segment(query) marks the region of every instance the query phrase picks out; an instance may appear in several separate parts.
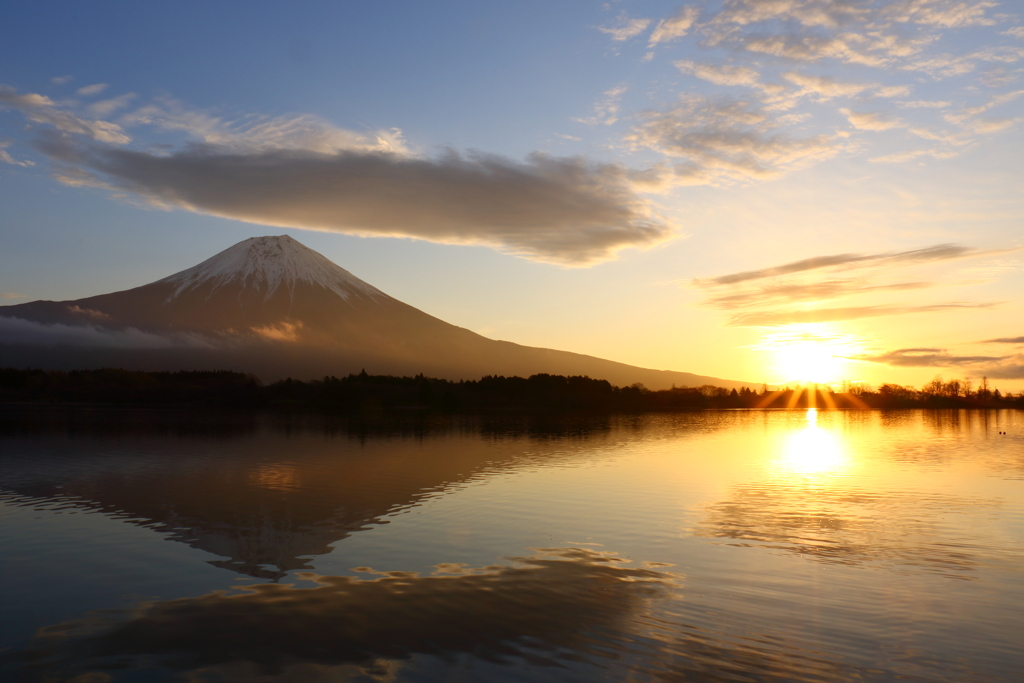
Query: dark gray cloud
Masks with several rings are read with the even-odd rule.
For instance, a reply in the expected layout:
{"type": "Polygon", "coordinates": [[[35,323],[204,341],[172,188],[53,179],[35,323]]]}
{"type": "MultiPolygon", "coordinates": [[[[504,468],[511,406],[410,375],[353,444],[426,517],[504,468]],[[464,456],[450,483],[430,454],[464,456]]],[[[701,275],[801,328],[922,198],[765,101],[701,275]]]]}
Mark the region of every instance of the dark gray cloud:
{"type": "Polygon", "coordinates": [[[704,303],[715,308],[731,309],[765,305],[771,303],[788,303],[832,299],[870,292],[885,291],[901,291],[921,289],[931,287],[933,283],[923,282],[910,282],[885,285],[865,285],[862,281],[851,279],[844,279],[809,283],[787,283],[762,287],[752,290],[718,296],[707,299],[704,303]]]}
{"type": "Polygon", "coordinates": [[[609,259],[622,247],[647,247],[670,238],[674,229],[634,193],[630,173],[618,165],[593,165],[579,158],[554,158],[536,153],[523,163],[480,153],[459,154],[452,151],[437,158],[418,158],[390,152],[356,150],[322,151],[275,149],[244,152],[213,145],[196,145],[168,155],[95,144],[78,144],[53,136],[37,141],[37,146],[61,167],[58,177],[68,184],[95,185],[128,192],[165,207],[179,208],[265,225],[321,230],[368,236],[407,237],[454,244],[481,244],[536,260],[579,266],[609,259]]]}
{"type": "Polygon", "coordinates": [[[906,348],[892,351],[883,354],[851,356],[851,359],[904,367],[953,367],[971,365],[982,363],[996,363],[1006,360],[1008,356],[959,356],[949,354],[946,349],[934,348],[906,348]]]}
{"type": "Polygon", "coordinates": [[[991,339],[985,341],[980,343],[995,343],[1018,344],[1024,344],[1024,335],[1019,337],[1011,337],[991,339]]]}
{"type": "Polygon", "coordinates": [[[951,303],[916,306],[900,306],[882,305],[855,307],[829,308],[806,310],[774,310],[753,312],[734,315],[728,323],[733,326],[761,326],[768,327],[799,323],[831,322],[885,316],[932,312],[944,310],[990,308],[996,303],[971,303],[955,302],[951,303]]]}
{"type": "Polygon", "coordinates": [[[364,566],[354,569],[374,578],[297,574],[309,587],[272,583],[257,584],[231,596],[221,591],[200,596],[150,603],[124,621],[72,620],[44,628],[27,651],[0,654],[4,664],[24,664],[23,672],[67,680],[105,660],[158,662],[172,671],[247,663],[254,667],[252,678],[277,677],[290,665],[301,663],[329,666],[407,660],[418,655],[457,657],[464,652],[491,662],[524,661],[559,667],[565,652],[577,653],[579,662],[625,657],[638,636],[629,629],[649,609],[648,604],[672,591],[678,577],[661,569],[628,566],[621,558],[580,548],[539,549],[539,555],[509,559],[517,564],[473,568],[458,564],[438,565],[436,575],[424,576],[409,571],[380,572],[364,566]],[[281,623],[289,624],[283,635],[281,623]]]}
{"type": "Polygon", "coordinates": [[[985,375],[992,379],[1024,379],[1024,361],[1021,357],[1017,356],[1015,362],[987,368],[985,370],[985,375]]]}
{"type": "Polygon", "coordinates": [[[961,355],[950,354],[946,349],[936,348],[906,348],[875,355],[869,354],[850,356],[851,359],[902,367],[969,367],[971,376],[976,377],[985,376],[991,379],[1024,379],[1024,355],[1019,354],[1003,356],[961,355]]]}
{"type": "Polygon", "coordinates": [[[736,273],[710,278],[694,280],[694,284],[703,287],[737,284],[743,282],[833,267],[857,267],[916,264],[925,262],[947,260],[984,254],[977,249],[953,244],[940,244],[924,248],[900,252],[887,252],[872,254],[845,253],[808,258],[773,267],[736,273]]]}

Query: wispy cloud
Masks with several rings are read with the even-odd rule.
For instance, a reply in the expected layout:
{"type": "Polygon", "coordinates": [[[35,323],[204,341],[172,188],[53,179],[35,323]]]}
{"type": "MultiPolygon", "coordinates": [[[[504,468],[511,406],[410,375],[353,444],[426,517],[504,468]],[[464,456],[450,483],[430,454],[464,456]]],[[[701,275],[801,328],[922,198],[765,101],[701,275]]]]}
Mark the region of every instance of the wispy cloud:
{"type": "Polygon", "coordinates": [[[844,267],[858,267],[888,265],[901,265],[953,259],[992,253],[954,244],[941,244],[923,248],[899,252],[886,252],[870,254],[845,253],[808,258],[772,267],[695,280],[693,284],[704,287],[735,284],[755,280],[827,268],[844,267]]]}
{"type": "Polygon", "coordinates": [[[649,47],[654,47],[660,43],[669,42],[685,36],[699,18],[700,8],[693,6],[682,6],[674,17],[660,20],[652,32],[649,39],[649,47]]]}
{"type": "Polygon", "coordinates": [[[1024,336],[1020,336],[1018,337],[1010,337],[998,338],[986,340],[980,343],[989,343],[1012,344],[1024,344],[1024,336]]]}
{"type": "Polygon", "coordinates": [[[853,360],[857,360],[906,367],[954,367],[976,365],[982,363],[994,363],[1006,360],[1010,356],[971,356],[950,354],[946,349],[936,348],[906,348],[875,355],[868,354],[849,356],[853,360]]]}
{"type": "Polygon", "coordinates": [[[635,37],[644,32],[650,24],[652,20],[645,18],[629,18],[623,15],[619,17],[615,25],[606,27],[604,26],[595,27],[600,31],[610,35],[612,40],[621,42],[635,37]]]}
{"type": "Polygon", "coordinates": [[[732,326],[777,328],[801,324],[829,323],[869,318],[949,311],[993,308],[997,303],[960,301],[910,304],[885,302],[840,306],[826,304],[839,299],[855,297],[877,297],[884,294],[925,290],[936,286],[934,282],[918,281],[877,283],[872,280],[894,268],[943,262],[957,259],[1000,253],[996,251],[984,251],[953,244],[941,244],[914,250],[865,254],[845,253],[806,258],[777,266],[693,280],[689,284],[709,293],[702,305],[725,311],[734,311],[727,321],[732,326]],[[858,271],[857,277],[836,277],[835,272],[858,271]]]}
{"type": "Polygon", "coordinates": [[[768,305],[777,303],[808,302],[827,300],[873,292],[918,290],[933,287],[934,283],[924,282],[910,282],[881,285],[866,285],[862,280],[852,279],[844,279],[807,283],[779,283],[737,293],[725,294],[708,298],[704,303],[715,308],[730,309],[768,305]]]}
{"type": "Polygon", "coordinates": [[[60,324],[47,324],[11,317],[0,317],[0,336],[6,344],[16,346],[45,347],[68,346],[96,348],[148,349],[181,348],[210,348],[216,344],[214,340],[192,334],[159,335],[130,328],[121,330],[111,329],[95,324],[72,325],[60,324]]]}
{"type": "Polygon", "coordinates": [[[0,162],[25,167],[29,167],[34,165],[34,162],[27,160],[18,160],[12,157],[6,150],[13,142],[9,140],[2,140],[0,143],[0,162]]]}
{"type": "Polygon", "coordinates": [[[959,309],[988,309],[998,304],[992,303],[980,303],[952,302],[948,303],[917,306],[899,306],[885,305],[797,310],[774,310],[737,314],[731,317],[729,324],[735,326],[773,327],[801,323],[818,323],[843,321],[885,316],[905,315],[917,313],[926,313],[959,309]]]}
{"type": "Polygon", "coordinates": [[[758,71],[749,67],[733,65],[717,65],[695,62],[687,60],[673,61],[675,67],[684,73],[693,75],[700,79],[719,85],[732,86],[760,86],[760,76],[758,71]]]}
{"type": "Polygon", "coordinates": [[[25,298],[26,295],[16,293],[12,293],[8,292],[9,293],[0,293],[0,299],[8,299],[8,300],[21,298],[25,298]]]}
{"type": "Polygon", "coordinates": [[[20,94],[15,89],[5,85],[0,85],[0,108],[16,109],[32,122],[50,125],[64,132],[88,136],[99,141],[114,144],[124,144],[130,142],[130,138],[119,125],[105,121],[83,119],[68,111],[59,107],[54,101],[43,95],[30,93],[20,94]]]}
{"type": "Polygon", "coordinates": [[[619,120],[618,115],[622,97],[628,88],[624,85],[619,85],[604,92],[602,97],[594,106],[594,112],[592,116],[583,118],[576,118],[573,120],[590,125],[611,125],[615,123],[619,120]]]}
{"type": "Polygon", "coordinates": [[[840,110],[847,118],[851,125],[860,130],[875,131],[883,131],[901,127],[905,125],[900,119],[880,113],[864,112],[857,112],[844,108],[840,110]]]}
{"type": "Polygon", "coordinates": [[[119,121],[126,127],[151,126],[166,132],[179,133],[212,147],[244,153],[278,150],[300,150],[325,153],[344,151],[410,153],[401,131],[395,129],[382,129],[360,132],[338,127],[319,117],[308,115],[298,115],[271,117],[247,115],[234,120],[187,107],[174,98],[164,96],[121,117],[119,121]]]}
{"type": "MultiPolygon", "coordinates": [[[[960,368],[974,377],[986,376],[990,379],[1024,379],[1024,354],[998,355],[1000,356],[957,354],[943,348],[920,347],[899,349],[882,353],[851,354],[847,357],[853,360],[903,367],[960,368]]],[[[1024,343],[1024,337],[995,339],[980,343],[1024,343]]]]}
{"type": "Polygon", "coordinates": [[[641,122],[632,128],[624,140],[634,148],[647,148],[679,161],[673,166],[674,182],[681,184],[717,184],[726,182],[777,177],[786,172],[836,155],[843,148],[844,140],[832,136],[790,137],[778,131],[780,124],[770,113],[752,102],[732,100],[713,100],[697,95],[686,95],[671,109],[646,112],[640,116],[641,122]]]}
{"type": "Polygon", "coordinates": [[[83,96],[92,96],[100,94],[110,86],[105,83],[97,83],[91,85],[85,86],[77,89],[77,94],[83,96]]]}
{"type": "Polygon", "coordinates": [[[95,116],[100,117],[108,116],[115,111],[123,108],[129,105],[136,96],[134,93],[126,93],[122,95],[93,103],[88,106],[88,111],[95,116]]]}
{"type": "Polygon", "coordinates": [[[796,95],[813,95],[820,101],[841,97],[853,97],[873,87],[877,87],[870,83],[842,82],[830,77],[814,76],[792,71],[781,74],[784,79],[798,86],[800,90],[796,95]]]}
{"type": "Polygon", "coordinates": [[[950,107],[952,102],[946,101],[933,101],[917,100],[915,101],[902,101],[896,103],[898,107],[905,108],[931,108],[938,109],[950,107]]]}

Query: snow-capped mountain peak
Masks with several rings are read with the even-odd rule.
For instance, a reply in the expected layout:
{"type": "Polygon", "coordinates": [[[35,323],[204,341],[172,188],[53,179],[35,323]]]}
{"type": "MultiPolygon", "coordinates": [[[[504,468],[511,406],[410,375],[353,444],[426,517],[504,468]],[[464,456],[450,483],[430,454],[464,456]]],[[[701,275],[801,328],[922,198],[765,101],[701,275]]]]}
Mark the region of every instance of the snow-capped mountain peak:
{"type": "Polygon", "coordinates": [[[283,286],[291,292],[298,283],[320,285],[347,300],[354,292],[374,298],[386,296],[382,292],[338,266],[322,255],[287,235],[250,238],[236,244],[193,267],[167,277],[159,281],[177,285],[170,299],[207,283],[212,283],[214,290],[232,282],[262,292],[267,299],[283,286]]]}

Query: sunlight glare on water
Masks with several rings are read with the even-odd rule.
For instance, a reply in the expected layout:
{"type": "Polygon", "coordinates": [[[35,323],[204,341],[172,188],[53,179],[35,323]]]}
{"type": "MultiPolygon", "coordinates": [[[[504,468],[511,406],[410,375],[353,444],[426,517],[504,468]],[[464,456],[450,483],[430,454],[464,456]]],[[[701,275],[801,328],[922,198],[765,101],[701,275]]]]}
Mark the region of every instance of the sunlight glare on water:
{"type": "Polygon", "coordinates": [[[777,462],[777,470],[799,475],[810,475],[839,474],[851,464],[844,448],[843,439],[835,430],[824,428],[818,425],[818,410],[810,407],[806,412],[806,425],[785,435],[781,456],[777,462]]]}
{"type": "Polygon", "coordinates": [[[6,681],[445,681],[892,681],[1016,681],[1024,663],[1019,637],[1024,623],[1024,416],[1014,411],[841,412],[812,410],[715,412],[566,419],[448,420],[368,424],[299,416],[267,417],[117,412],[31,412],[0,423],[0,605],[0,676],[6,681]]]}

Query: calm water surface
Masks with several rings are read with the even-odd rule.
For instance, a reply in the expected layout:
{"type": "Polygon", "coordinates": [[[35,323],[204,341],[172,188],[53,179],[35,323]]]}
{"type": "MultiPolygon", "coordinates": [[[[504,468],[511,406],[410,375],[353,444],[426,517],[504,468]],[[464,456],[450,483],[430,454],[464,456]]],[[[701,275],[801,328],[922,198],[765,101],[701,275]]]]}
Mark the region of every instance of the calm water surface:
{"type": "Polygon", "coordinates": [[[718,412],[568,421],[447,422],[367,428],[311,418],[264,418],[134,412],[7,412],[0,422],[0,674],[4,681],[571,681],[1019,681],[1024,670],[1024,413],[1008,411],[909,411],[888,413],[718,412]]]}

